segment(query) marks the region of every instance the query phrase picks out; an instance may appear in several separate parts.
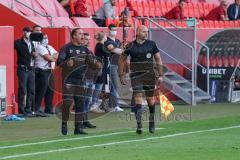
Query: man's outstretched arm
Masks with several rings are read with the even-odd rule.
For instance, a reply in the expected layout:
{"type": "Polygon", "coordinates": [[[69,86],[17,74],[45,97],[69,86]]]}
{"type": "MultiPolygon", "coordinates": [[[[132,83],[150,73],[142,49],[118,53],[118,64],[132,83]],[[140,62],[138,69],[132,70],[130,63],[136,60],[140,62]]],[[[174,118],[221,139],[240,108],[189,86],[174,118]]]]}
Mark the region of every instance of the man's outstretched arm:
{"type": "Polygon", "coordinates": [[[123,53],[123,54],[120,55],[119,62],[118,61],[119,69],[119,75],[120,81],[124,86],[126,84],[125,77],[125,73],[126,75],[125,71],[125,67],[127,62],[127,58],[128,56],[127,55],[123,53]]]}

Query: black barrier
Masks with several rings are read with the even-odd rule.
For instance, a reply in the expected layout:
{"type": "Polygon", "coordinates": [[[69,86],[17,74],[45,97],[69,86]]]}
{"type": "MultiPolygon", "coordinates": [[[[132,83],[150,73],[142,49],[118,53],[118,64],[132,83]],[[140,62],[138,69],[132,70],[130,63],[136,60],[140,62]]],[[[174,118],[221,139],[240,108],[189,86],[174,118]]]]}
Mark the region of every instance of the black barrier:
{"type": "MultiPolygon", "coordinates": [[[[210,66],[209,70],[210,84],[209,89],[210,87],[210,94],[212,97],[212,102],[230,102],[230,94],[232,90],[231,84],[231,79],[239,60],[240,56],[240,30],[225,30],[214,35],[207,40],[206,44],[209,48],[210,52],[210,66]]],[[[207,91],[206,85],[207,81],[207,70],[199,66],[197,69],[197,76],[198,86],[204,90],[207,91]]],[[[199,64],[206,67],[206,49],[202,48],[199,55],[198,60],[199,64]]]]}

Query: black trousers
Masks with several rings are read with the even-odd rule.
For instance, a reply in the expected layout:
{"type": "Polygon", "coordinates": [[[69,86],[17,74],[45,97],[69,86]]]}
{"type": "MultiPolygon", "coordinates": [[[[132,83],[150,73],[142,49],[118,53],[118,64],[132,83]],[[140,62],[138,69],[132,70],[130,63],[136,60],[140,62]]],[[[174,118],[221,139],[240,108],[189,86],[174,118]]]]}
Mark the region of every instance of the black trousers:
{"type": "Polygon", "coordinates": [[[52,77],[50,81],[51,72],[52,73],[50,69],[49,70],[45,70],[39,69],[37,68],[35,71],[35,81],[36,85],[35,102],[35,111],[39,111],[40,107],[41,107],[41,103],[44,97],[45,107],[45,112],[51,112],[53,107],[53,96],[54,94],[53,89],[54,85],[52,84],[54,83],[52,77]]]}
{"type": "Polygon", "coordinates": [[[62,122],[66,122],[65,123],[70,120],[71,121],[75,121],[75,127],[76,129],[81,128],[83,128],[83,121],[85,113],[84,112],[84,94],[85,90],[84,88],[84,84],[82,83],[83,84],[71,85],[64,85],[63,92],[63,102],[61,107],[62,113],[62,122]],[[75,114],[71,114],[70,111],[70,107],[73,106],[74,106],[75,114]]]}
{"type": "Polygon", "coordinates": [[[100,27],[105,27],[105,20],[104,19],[92,18],[96,24],[100,27]]]}
{"type": "Polygon", "coordinates": [[[34,105],[35,83],[35,75],[34,70],[30,69],[26,67],[21,67],[19,66],[17,70],[18,80],[18,101],[19,113],[22,113],[27,110],[27,111],[31,111],[33,109],[34,105]]]}

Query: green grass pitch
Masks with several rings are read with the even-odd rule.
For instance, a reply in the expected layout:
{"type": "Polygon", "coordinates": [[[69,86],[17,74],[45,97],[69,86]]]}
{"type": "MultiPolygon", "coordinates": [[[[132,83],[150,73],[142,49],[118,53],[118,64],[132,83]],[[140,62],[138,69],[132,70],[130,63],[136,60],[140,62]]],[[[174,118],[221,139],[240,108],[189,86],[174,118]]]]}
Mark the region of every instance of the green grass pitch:
{"type": "Polygon", "coordinates": [[[85,136],[73,136],[73,122],[69,123],[69,136],[61,136],[60,131],[60,127],[61,121],[55,117],[43,118],[30,118],[22,122],[0,122],[0,160],[6,159],[15,160],[127,160],[219,160],[240,160],[240,104],[209,104],[194,106],[190,111],[190,106],[182,105],[176,105],[174,113],[170,116],[168,121],[158,118],[156,127],[159,128],[155,134],[148,133],[148,123],[144,122],[144,133],[141,135],[136,135],[135,130],[135,120],[132,118],[129,109],[122,113],[111,113],[93,120],[92,122],[97,125],[97,129],[86,130],[89,134],[85,136]]]}

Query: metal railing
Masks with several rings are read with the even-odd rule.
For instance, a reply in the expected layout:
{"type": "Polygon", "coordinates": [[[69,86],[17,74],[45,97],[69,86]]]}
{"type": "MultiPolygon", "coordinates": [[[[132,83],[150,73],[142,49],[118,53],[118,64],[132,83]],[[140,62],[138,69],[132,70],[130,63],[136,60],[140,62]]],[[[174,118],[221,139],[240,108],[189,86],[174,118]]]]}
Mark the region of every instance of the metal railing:
{"type": "MultiPolygon", "coordinates": [[[[178,63],[181,65],[185,68],[186,68],[191,71],[192,71],[192,82],[196,81],[195,80],[195,57],[196,57],[195,55],[196,49],[188,43],[183,40],[179,37],[174,34],[150,18],[144,17],[139,17],[135,18],[135,27],[136,29],[137,20],[143,20],[141,19],[146,20],[148,20],[150,22],[149,25],[149,29],[151,29],[151,24],[153,24],[159,28],[160,28],[171,36],[173,37],[180,42],[186,46],[191,49],[192,57],[192,69],[190,69],[185,65],[182,63],[178,63]]],[[[197,105],[196,104],[194,90],[194,83],[190,83],[193,85],[191,85],[192,89],[192,99],[191,101],[193,106],[197,105]]],[[[176,59],[169,55],[168,55],[170,58],[177,62],[179,62],[176,59]]],[[[165,52],[164,52],[165,54],[167,53],[165,52]]]]}
{"type": "Polygon", "coordinates": [[[205,67],[200,64],[197,64],[202,68],[203,68],[207,70],[207,93],[210,94],[210,86],[209,88],[210,84],[210,78],[209,73],[210,59],[209,61],[210,54],[210,50],[208,46],[201,42],[202,41],[197,40],[197,44],[198,43],[202,46],[206,48],[207,52],[206,50],[207,56],[207,62],[206,60],[207,66],[205,67]]]}
{"type": "Polygon", "coordinates": [[[53,16],[41,13],[30,7],[22,2],[18,0],[12,0],[11,8],[13,9],[14,3],[14,1],[29,9],[30,10],[39,15],[46,18],[50,18],[50,27],[52,28],[54,26],[53,21],[53,16]]]}
{"type": "Polygon", "coordinates": [[[240,60],[238,60],[238,62],[230,78],[230,80],[231,88],[230,86],[231,90],[230,92],[232,93],[230,93],[231,97],[228,98],[231,100],[232,100],[233,91],[234,79],[235,74],[238,68],[240,68],[240,60]]]}

